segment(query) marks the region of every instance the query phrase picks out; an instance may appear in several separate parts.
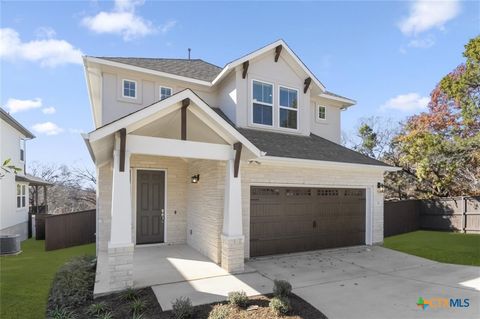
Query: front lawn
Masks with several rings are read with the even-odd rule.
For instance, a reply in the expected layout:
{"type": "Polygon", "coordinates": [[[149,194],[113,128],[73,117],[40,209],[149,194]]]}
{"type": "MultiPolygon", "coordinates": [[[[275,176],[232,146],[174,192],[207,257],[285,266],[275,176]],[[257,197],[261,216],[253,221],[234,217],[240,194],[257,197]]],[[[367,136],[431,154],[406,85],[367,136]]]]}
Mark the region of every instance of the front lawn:
{"type": "Polygon", "coordinates": [[[0,318],[43,318],[45,315],[45,310],[48,296],[52,280],[59,267],[74,256],[91,255],[95,255],[95,245],[91,244],[46,252],[44,249],[44,241],[38,240],[30,239],[22,242],[22,254],[15,256],[8,256],[0,257],[0,318]]]}
{"type": "Polygon", "coordinates": [[[435,231],[416,231],[385,238],[384,243],[385,247],[421,257],[441,262],[448,263],[466,265],[473,265],[480,266],[480,235],[474,234],[466,234],[435,231]]]}

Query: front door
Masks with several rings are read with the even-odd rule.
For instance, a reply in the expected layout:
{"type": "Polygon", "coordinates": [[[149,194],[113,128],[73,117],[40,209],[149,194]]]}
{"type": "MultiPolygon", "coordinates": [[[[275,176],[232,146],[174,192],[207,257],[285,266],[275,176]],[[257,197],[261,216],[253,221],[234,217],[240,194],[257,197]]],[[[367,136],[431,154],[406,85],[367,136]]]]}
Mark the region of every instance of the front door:
{"type": "Polygon", "coordinates": [[[164,242],[165,205],[165,171],[159,171],[139,170],[137,173],[137,213],[136,244],[159,243],[164,242]]]}

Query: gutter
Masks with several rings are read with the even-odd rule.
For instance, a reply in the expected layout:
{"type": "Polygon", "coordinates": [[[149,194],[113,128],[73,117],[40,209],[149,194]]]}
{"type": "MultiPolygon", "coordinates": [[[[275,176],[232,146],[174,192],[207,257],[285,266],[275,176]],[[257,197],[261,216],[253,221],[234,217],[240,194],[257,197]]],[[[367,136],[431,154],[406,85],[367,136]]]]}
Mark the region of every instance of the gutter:
{"type": "Polygon", "coordinates": [[[81,135],[85,143],[91,157],[94,163],[96,162],[95,156],[92,148],[90,143],[89,136],[88,134],[84,133],[81,134],[81,135]]]}

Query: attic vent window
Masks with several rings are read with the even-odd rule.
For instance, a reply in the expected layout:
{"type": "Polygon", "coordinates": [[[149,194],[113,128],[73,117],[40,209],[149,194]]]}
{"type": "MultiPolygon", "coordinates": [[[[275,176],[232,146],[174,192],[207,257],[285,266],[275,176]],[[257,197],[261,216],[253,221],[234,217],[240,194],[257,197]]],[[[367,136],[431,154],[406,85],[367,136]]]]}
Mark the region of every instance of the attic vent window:
{"type": "Polygon", "coordinates": [[[132,98],[136,98],[136,93],[137,85],[136,81],[128,80],[124,79],[123,82],[123,97],[132,98]]]}
{"type": "Polygon", "coordinates": [[[168,87],[160,87],[160,100],[166,99],[172,95],[172,89],[168,87]]]}

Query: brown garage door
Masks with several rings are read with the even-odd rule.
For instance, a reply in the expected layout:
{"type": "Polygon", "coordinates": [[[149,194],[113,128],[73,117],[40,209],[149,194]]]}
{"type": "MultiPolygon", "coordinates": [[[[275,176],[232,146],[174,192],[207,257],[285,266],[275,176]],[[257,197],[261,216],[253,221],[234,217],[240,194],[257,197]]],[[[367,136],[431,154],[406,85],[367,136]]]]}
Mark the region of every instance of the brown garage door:
{"type": "Polygon", "coordinates": [[[309,188],[268,187],[261,187],[251,187],[250,238],[250,253],[252,257],[265,255],[285,253],[364,244],[365,240],[365,189],[309,188]]]}

